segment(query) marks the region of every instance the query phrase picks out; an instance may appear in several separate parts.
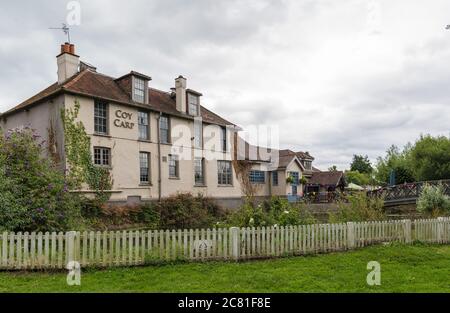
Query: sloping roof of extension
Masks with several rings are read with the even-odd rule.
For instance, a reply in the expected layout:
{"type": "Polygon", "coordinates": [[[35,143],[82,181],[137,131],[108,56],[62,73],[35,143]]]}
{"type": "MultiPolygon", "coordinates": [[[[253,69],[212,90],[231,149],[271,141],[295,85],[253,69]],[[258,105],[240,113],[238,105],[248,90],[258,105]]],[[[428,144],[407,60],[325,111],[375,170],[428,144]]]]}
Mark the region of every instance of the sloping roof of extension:
{"type": "MultiPolygon", "coordinates": [[[[55,83],[18,105],[0,115],[0,117],[5,117],[11,114],[37,104],[51,97],[64,92],[82,96],[94,97],[135,107],[148,109],[185,118],[192,119],[194,118],[176,110],[176,103],[170,92],[166,92],[149,87],[149,105],[133,102],[127,94],[116,82],[114,78],[93,71],[89,69],[85,69],[72,77],[62,84],[55,83]]],[[[230,125],[237,126],[202,106],[200,110],[203,122],[213,124],[224,126],[230,125]]]]}
{"type": "Polygon", "coordinates": [[[287,149],[281,150],[252,145],[240,137],[238,137],[239,142],[237,146],[239,158],[255,162],[261,162],[272,163],[277,161],[276,158],[278,158],[278,169],[283,169],[287,168],[292,161],[296,161],[304,171],[304,167],[296,153],[292,151],[287,149]],[[246,149],[243,152],[242,149],[246,149]]]}
{"type": "Polygon", "coordinates": [[[310,152],[304,152],[300,151],[296,152],[293,151],[288,149],[283,149],[285,150],[280,150],[280,154],[292,154],[292,153],[296,155],[300,160],[314,160],[314,156],[313,158],[309,153],[310,152]]]}
{"type": "Polygon", "coordinates": [[[301,170],[305,170],[305,169],[298,156],[297,153],[287,149],[285,149],[279,151],[279,168],[283,169],[288,167],[287,166],[294,160],[296,160],[301,168],[303,169],[301,170]]]}
{"type": "Polygon", "coordinates": [[[308,151],[305,152],[299,151],[297,152],[296,153],[297,157],[300,159],[310,160],[314,160],[314,157],[310,155],[308,151]]]}
{"type": "Polygon", "coordinates": [[[325,171],[323,172],[313,172],[312,176],[308,182],[308,185],[312,185],[331,186],[337,186],[341,184],[344,177],[342,171],[325,171]]]}

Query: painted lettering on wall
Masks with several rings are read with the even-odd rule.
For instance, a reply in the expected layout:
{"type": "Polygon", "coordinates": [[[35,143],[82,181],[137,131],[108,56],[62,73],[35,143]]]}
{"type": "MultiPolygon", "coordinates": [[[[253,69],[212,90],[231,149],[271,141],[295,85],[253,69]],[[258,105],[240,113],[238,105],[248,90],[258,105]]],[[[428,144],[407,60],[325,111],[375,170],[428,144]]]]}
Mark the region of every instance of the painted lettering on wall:
{"type": "Polygon", "coordinates": [[[114,124],[116,127],[120,127],[124,128],[133,129],[135,123],[131,122],[132,116],[134,114],[126,112],[125,112],[121,110],[116,110],[115,112],[115,116],[118,118],[114,120],[114,124]]]}

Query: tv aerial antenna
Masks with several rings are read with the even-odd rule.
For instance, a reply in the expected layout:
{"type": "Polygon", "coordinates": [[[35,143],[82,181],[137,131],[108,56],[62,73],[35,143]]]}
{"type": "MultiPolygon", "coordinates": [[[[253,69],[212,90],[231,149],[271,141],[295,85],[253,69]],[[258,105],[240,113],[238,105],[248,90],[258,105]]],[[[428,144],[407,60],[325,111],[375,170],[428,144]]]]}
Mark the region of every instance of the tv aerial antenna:
{"type": "Polygon", "coordinates": [[[61,30],[63,31],[66,36],[67,34],[68,39],[68,43],[70,43],[70,28],[66,25],[68,24],[62,23],[62,27],[50,27],[49,29],[57,30],[61,30]]]}

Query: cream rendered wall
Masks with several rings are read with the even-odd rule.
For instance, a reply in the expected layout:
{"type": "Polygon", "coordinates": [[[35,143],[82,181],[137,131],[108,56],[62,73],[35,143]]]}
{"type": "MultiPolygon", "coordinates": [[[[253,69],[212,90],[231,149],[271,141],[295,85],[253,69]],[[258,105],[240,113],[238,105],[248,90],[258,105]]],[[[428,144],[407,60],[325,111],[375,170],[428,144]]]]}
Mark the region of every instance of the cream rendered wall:
{"type": "MultiPolygon", "coordinates": [[[[111,149],[111,172],[113,180],[113,192],[110,200],[126,200],[128,196],[139,196],[143,199],[158,199],[158,146],[157,141],[159,112],[149,111],[150,117],[150,141],[138,141],[138,126],[137,117],[138,109],[114,103],[109,103],[109,136],[94,135],[94,100],[89,98],[77,97],[80,103],[79,120],[83,122],[87,132],[91,137],[92,147],[97,146],[107,147],[111,149]],[[151,153],[151,184],[147,186],[139,186],[139,151],[151,153]],[[119,110],[131,114],[131,118],[127,121],[135,124],[132,129],[113,126],[117,118],[115,114],[119,110]]],[[[218,139],[219,127],[204,125],[205,149],[197,149],[193,148],[194,141],[192,140],[194,125],[192,120],[170,116],[171,136],[171,144],[161,144],[161,155],[166,161],[161,161],[162,198],[180,192],[202,193],[206,196],[219,198],[236,197],[241,197],[240,185],[233,170],[233,186],[218,186],[217,177],[217,160],[231,160],[231,154],[218,151],[218,143],[214,145],[214,138],[218,139]],[[206,187],[194,187],[194,150],[196,156],[205,156],[205,181],[206,187]],[[175,179],[169,177],[169,154],[179,155],[179,178],[175,179]]],[[[66,95],[65,101],[67,109],[75,104],[75,96],[66,95]]]]}
{"type": "MultiPolygon", "coordinates": [[[[57,96],[38,105],[32,106],[26,110],[17,112],[4,118],[0,118],[0,127],[5,131],[9,129],[25,127],[30,127],[36,131],[38,135],[40,135],[42,140],[45,140],[45,145],[49,144],[49,129],[52,122],[55,137],[56,145],[53,149],[53,151],[59,154],[62,160],[64,156],[63,133],[63,128],[60,116],[64,103],[64,96],[57,96]]],[[[48,155],[48,150],[45,150],[46,155],[48,155]]]]}
{"type": "Polygon", "coordinates": [[[276,196],[285,196],[286,194],[286,171],[284,170],[278,170],[278,185],[274,186],[273,184],[272,187],[272,194],[276,196]]]}
{"type": "Polygon", "coordinates": [[[255,196],[268,196],[270,195],[270,191],[271,177],[270,178],[271,172],[267,171],[265,166],[260,164],[254,164],[251,169],[252,170],[260,170],[265,172],[265,182],[264,184],[260,183],[254,183],[253,185],[255,189],[255,196]]]}
{"type": "MultiPolygon", "coordinates": [[[[291,195],[292,193],[292,189],[291,185],[286,183],[286,179],[288,176],[289,172],[293,171],[294,172],[299,172],[299,177],[300,179],[303,175],[303,172],[301,168],[298,164],[297,162],[293,161],[286,167],[284,182],[285,182],[286,191],[286,195],[291,195]]],[[[297,195],[302,196],[303,196],[303,185],[298,185],[297,190],[297,195]]]]}

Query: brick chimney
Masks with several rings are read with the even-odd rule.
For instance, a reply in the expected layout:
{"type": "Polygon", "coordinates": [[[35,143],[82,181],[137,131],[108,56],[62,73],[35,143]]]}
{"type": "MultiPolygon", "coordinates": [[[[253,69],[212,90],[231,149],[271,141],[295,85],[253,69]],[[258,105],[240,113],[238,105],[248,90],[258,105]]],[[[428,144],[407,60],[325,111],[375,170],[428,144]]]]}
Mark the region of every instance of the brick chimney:
{"type": "Polygon", "coordinates": [[[58,78],[58,84],[61,84],[74,75],[78,73],[79,65],[80,61],[79,60],[79,56],[75,54],[75,46],[72,44],[66,42],[65,44],[61,45],[61,53],[57,56],[57,60],[58,72],[57,70],[58,78]]]}
{"type": "Polygon", "coordinates": [[[180,75],[179,77],[175,79],[175,85],[176,103],[176,107],[177,111],[185,113],[187,112],[186,107],[187,109],[186,98],[186,78],[180,75]]]}

